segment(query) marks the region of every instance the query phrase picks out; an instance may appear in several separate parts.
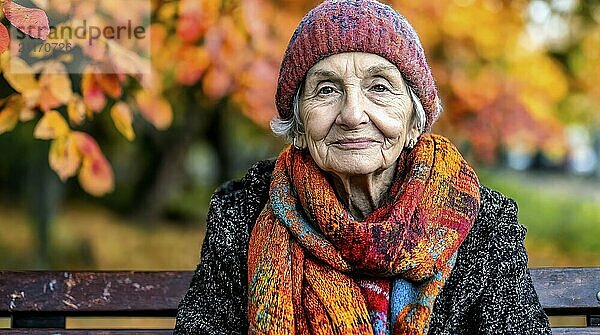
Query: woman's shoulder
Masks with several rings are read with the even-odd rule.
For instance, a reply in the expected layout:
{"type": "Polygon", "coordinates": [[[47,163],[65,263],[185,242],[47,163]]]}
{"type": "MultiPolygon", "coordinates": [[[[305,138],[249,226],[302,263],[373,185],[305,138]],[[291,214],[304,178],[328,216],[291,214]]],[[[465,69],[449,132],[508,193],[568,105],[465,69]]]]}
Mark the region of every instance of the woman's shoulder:
{"type": "Polygon", "coordinates": [[[481,199],[479,213],[467,237],[460,247],[457,264],[461,268],[469,268],[477,272],[482,272],[490,271],[501,263],[508,261],[517,261],[517,255],[527,257],[521,253],[525,252],[523,245],[527,229],[518,222],[518,208],[516,202],[498,191],[482,185],[480,189],[481,199]]]}
{"type": "Polygon", "coordinates": [[[509,233],[518,241],[524,239],[527,230],[523,225],[519,224],[517,216],[518,212],[518,207],[515,201],[496,190],[481,185],[480,190],[481,200],[479,213],[473,228],[484,231],[492,235],[509,233]]]}
{"type": "Polygon", "coordinates": [[[257,162],[250,167],[245,176],[239,179],[226,182],[216,189],[211,198],[207,220],[207,229],[216,226],[221,228],[227,225],[247,225],[250,230],[256,217],[264,206],[268,198],[268,193],[271,176],[274,166],[275,160],[263,160],[257,162]]]}
{"type": "Polygon", "coordinates": [[[266,160],[262,160],[255,163],[250,167],[244,177],[226,182],[217,188],[213,195],[213,198],[221,198],[233,196],[242,192],[263,193],[268,190],[272,172],[274,167],[275,161],[274,159],[270,159],[266,160]]]}

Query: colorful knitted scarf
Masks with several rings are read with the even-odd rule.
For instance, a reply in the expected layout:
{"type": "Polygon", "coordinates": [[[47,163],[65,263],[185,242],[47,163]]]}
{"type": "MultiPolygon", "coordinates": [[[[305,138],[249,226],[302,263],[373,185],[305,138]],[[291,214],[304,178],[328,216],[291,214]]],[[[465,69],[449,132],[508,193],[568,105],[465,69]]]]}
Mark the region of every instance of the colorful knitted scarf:
{"type": "Polygon", "coordinates": [[[357,221],[337,198],[328,178],[307,153],[289,147],[278,156],[272,178],[269,202],[259,217],[251,234],[248,258],[248,300],[249,334],[427,334],[430,315],[436,298],[454,266],[458,248],[470,230],[479,210],[479,184],[476,174],[448,140],[438,135],[421,135],[414,149],[402,153],[397,164],[396,175],[385,203],[362,221],[357,221]]]}

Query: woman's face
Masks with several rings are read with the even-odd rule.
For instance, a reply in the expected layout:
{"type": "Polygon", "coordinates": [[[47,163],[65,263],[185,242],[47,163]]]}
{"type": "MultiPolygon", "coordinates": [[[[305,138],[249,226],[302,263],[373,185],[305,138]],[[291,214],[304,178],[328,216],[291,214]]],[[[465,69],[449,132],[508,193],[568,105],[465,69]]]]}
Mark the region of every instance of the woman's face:
{"type": "Polygon", "coordinates": [[[305,127],[305,135],[298,140],[308,147],[310,154],[321,169],[343,176],[351,176],[371,174],[391,167],[395,162],[404,148],[412,138],[416,139],[419,133],[416,124],[413,120],[413,105],[400,72],[392,63],[377,55],[366,53],[352,52],[333,55],[321,60],[308,71],[300,98],[300,115],[305,127]]]}

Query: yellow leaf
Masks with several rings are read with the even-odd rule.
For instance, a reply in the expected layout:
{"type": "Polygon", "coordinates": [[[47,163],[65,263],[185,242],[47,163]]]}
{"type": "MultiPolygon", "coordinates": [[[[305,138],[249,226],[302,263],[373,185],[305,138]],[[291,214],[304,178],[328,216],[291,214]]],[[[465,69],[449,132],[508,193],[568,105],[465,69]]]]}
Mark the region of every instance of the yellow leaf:
{"type": "Polygon", "coordinates": [[[54,139],[58,138],[63,137],[69,134],[70,130],[67,123],[59,112],[53,110],[45,113],[36,126],[34,130],[34,137],[40,139],[54,139]]]}
{"type": "Polygon", "coordinates": [[[58,175],[63,182],[76,174],[81,162],[81,156],[77,148],[76,144],[71,135],[58,138],[52,141],[49,153],[49,162],[50,166],[58,175]]]}
{"type": "Polygon", "coordinates": [[[9,61],[10,57],[10,51],[8,50],[1,53],[0,54],[0,72],[4,71],[3,70],[7,65],[9,61]]]}
{"type": "Polygon", "coordinates": [[[57,62],[52,62],[47,64],[40,77],[40,87],[44,82],[44,88],[47,88],[56,99],[62,104],[66,104],[73,94],[71,82],[64,64],[57,62]]]}
{"type": "Polygon", "coordinates": [[[60,66],[54,66],[50,65],[45,67],[44,70],[40,76],[39,83],[41,93],[39,101],[40,108],[44,111],[47,111],[61,106],[67,103],[73,94],[71,84],[71,80],[67,74],[63,64],[54,62],[60,66]]]}
{"type": "Polygon", "coordinates": [[[118,102],[112,107],[111,112],[111,116],[115,125],[117,129],[127,140],[131,141],[135,138],[135,134],[132,125],[132,115],[131,111],[129,107],[126,103],[122,102],[118,102]]]}
{"type": "Polygon", "coordinates": [[[165,99],[158,95],[154,95],[144,91],[139,91],[136,95],[136,101],[139,107],[140,112],[144,118],[154,125],[154,127],[160,130],[163,130],[167,128],[171,125],[173,118],[173,114],[171,106],[165,99]]]}
{"type": "Polygon", "coordinates": [[[75,125],[80,125],[84,121],[86,114],[86,107],[81,97],[77,94],[73,94],[70,99],[67,105],[67,112],[70,122],[75,125]]]}
{"type": "Polygon", "coordinates": [[[21,111],[24,107],[24,103],[23,98],[19,95],[13,95],[8,98],[5,106],[0,113],[0,134],[10,131],[15,127],[18,122],[21,111]]]}
{"type": "Polygon", "coordinates": [[[19,117],[20,122],[24,122],[32,120],[36,116],[36,112],[26,106],[21,110],[19,117]]]}
{"type": "Polygon", "coordinates": [[[23,60],[14,56],[9,58],[5,64],[3,60],[3,70],[4,76],[8,83],[19,93],[24,93],[40,89],[38,88],[38,83],[35,78],[33,69],[23,60]]]}

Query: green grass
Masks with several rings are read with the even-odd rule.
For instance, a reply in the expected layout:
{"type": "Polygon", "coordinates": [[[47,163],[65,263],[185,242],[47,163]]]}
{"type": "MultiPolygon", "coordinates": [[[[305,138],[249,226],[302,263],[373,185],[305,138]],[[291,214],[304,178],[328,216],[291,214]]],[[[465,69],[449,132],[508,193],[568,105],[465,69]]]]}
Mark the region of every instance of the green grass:
{"type": "Polygon", "coordinates": [[[526,243],[530,258],[530,265],[539,266],[600,266],[600,181],[589,178],[584,178],[554,174],[545,174],[523,173],[505,170],[493,169],[477,169],[482,183],[487,186],[493,188],[514,199],[519,207],[519,222],[528,228],[526,243]]]}
{"type": "MultiPolygon", "coordinates": [[[[99,207],[82,203],[69,203],[52,223],[48,268],[64,270],[193,270],[198,262],[201,242],[204,235],[204,225],[199,222],[192,225],[180,225],[164,222],[149,226],[141,225],[99,207]]],[[[36,257],[36,240],[32,225],[24,211],[20,208],[0,205],[0,215],[3,219],[4,234],[0,234],[0,269],[25,270],[40,269],[36,257]]]]}

